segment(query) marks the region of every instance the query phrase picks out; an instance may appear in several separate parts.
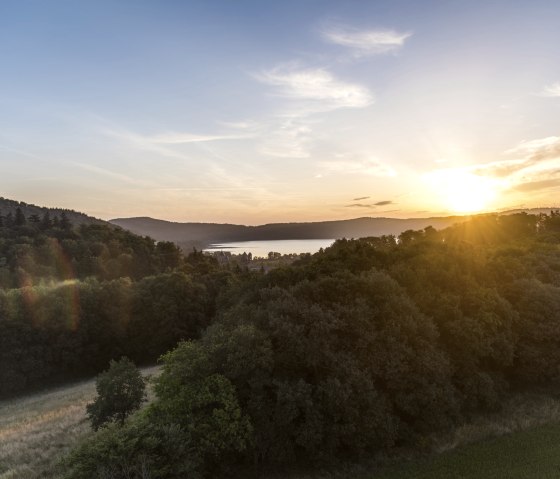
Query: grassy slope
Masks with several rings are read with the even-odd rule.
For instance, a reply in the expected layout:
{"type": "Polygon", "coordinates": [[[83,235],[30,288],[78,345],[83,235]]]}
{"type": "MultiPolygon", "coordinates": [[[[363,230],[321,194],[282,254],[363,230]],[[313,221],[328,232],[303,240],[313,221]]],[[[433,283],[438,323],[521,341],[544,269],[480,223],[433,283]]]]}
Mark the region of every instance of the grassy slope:
{"type": "MultiPolygon", "coordinates": [[[[85,405],[95,397],[95,380],[79,383],[8,401],[0,402],[0,479],[28,479],[57,477],[54,472],[56,463],[79,439],[91,433],[85,414],[85,405]]],[[[158,368],[143,369],[144,375],[154,374],[158,368]]]]}
{"type": "MultiPolygon", "coordinates": [[[[479,418],[459,428],[449,436],[433,442],[433,450],[440,453],[423,459],[415,459],[381,469],[359,466],[337,471],[289,476],[293,479],[496,479],[544,479],[560,477],[560,399],[549,395],[523,394],[508,400],[500,413],[479,418]]],[[[0,402],[0,479],[31,479],[56,477],[55,466],[59,459],[80,439],[91,432],[85,416],[85,406],[95,396],[95,384],[92,380],[9,401],[0,402]]],[[[156,367],[144,370],[145,375],[157,373],[156,367]]]]}
{"type": "Polygon", "coordinates": [[[550,479],[560,477],[560,423],[538,427],[506,436],[469,445],[437,456],[429,460],[412,462],[399,467],[393,467],[374,475],[369,475],[371,479],[445,479],[449,478],[460,479],[550,479]]]}
{"type": "MultiPolygon", "coordinates": [[[[381,460],[387,465],[382,468],[376,460],[369,465],[348,465],[343,469],[290,475],[289,479],[504,479],[544,479],[560,477],[560,396],[536,393],[516,394],[507,400],[500,412],[479,417],[458,428],[446,437],[425,438],[432,452],[424,457],[414,456],[402,451],[398,457],[381,460]]],[[[271,479],[288,479],[275,475],[271,479]]]]}

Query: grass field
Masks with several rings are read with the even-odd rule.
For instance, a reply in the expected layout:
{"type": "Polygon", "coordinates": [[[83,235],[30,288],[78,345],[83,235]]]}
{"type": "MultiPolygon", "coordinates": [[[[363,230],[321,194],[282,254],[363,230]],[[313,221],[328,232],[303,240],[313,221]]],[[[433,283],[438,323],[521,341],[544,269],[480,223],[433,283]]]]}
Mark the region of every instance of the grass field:
{"type": "MultiPolygon", "coordinates": [[[[85,405],[95,397],[95,381],[91,380],[7,401],[0,402],[0,479],[29,479],[57,477],[55,470],[56,463],[76,442],[91,432],[85,414],[85,405]]],[[[157,368],[148,368],[143,370],[144,376],[157,373],[157,368]]]]}
{"type": "Polygon", "coordinates": [[[393,466],[380,473],[362,477],[370,479],[522,479],[556,479],[560,477],[560,422],[539,427],[494,439],[484,441],[441,454],[428,460],[416,461],[400,466],[393,466]]]}
{"type": "MultiPolygon", "coordinates": [[[[539,479],[560,478],[560,399],[546,394],[519,394],[507,401],[501,412],[480,417],[460,427],[447,437],[432,440],[431,452],[422,457],[400,454],[400,458],[392,458],[384,461],[387,465],[383,467],[376,465],[350,465],[342,469],[312,473],[291,475],[288,479],[539,479]]],[[[273,479],[287,479],[275,475],[273,479]]]]}
{"type": "MultiPolygon", "coordinates": [[[[447,437],[432,440],[432,453],[423,458],[392,459],[391,464],[382,468],[371,465],[351,466],[344,470],[290,476],[291,479],[524,479],[539,479],[560,478],[560,399],[547,395],[525,394],[516,396],[508,401],[500,413],[480,417],[459,428],[447,437]]],[[[95,384],[92,380],[0,403],[0,479],[22,479],[57,478],[56,465],[61,457],[78,441],[91,432],[85,416],[85,406],[95,396],[95,384]]],[[[157,367],[143,370],[144,375],[157,374],[157,367]]]]}

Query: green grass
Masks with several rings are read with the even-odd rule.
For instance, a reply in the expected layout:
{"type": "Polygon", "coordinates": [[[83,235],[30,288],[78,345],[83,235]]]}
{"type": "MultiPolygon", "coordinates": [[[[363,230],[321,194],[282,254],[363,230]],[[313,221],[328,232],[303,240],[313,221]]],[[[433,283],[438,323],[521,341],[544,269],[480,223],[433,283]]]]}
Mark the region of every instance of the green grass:
{"type": "Polygon", "coordinates": [[[293,474],[288,476],[273,475],[269,479],[537,479],[560,478],[560,397],[556,394],[534,392],[514,394],[504,402],[503,407],[499,412],[478,416],[447,435],[426,438],[426,445],[431,444],[430,453],[423,457],[410,452],[401,452],[390,458],[373,460],[368,463],[348,465],[342,468],[293,474]]]}
{"type": "Polygon", "coordinates": [[[560,423],[536,427],[510,435],[465,446],[459,449],[447,452],[426,460],[418,460],[399,466],[390,467],[376,474],[362,476],[369,479],[502,479],[556,479],[560,477],[560,423]]]}

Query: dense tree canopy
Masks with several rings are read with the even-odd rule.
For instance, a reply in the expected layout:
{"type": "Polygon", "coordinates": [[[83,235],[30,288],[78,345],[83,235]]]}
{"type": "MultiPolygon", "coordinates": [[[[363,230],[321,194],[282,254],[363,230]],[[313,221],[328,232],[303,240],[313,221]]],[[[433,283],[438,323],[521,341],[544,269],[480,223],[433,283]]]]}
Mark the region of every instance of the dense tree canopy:
{"type": "MultiPolygon", "coordinates": [[[[202,281],[211,303],[212,320],[200,323],[202,328],[209,325],[200,339],[183,343],[164,357],[164,369],[156,387],[158,397],[149,409],[110,435],[97,436],[73,455],[73,468],[99,463],[104,458],[96,444],[119,440],[134,446],[134,454],[126,457],[134,464],[149,457],[154,477],[179,478],[187,469],[192,476],[215,477],[247,467],[273,469],[299,464],[361,458],[402,445],[421,445],[426,435],[449,429],[472,413],[497,408],[511,389],[560,386],[560,229],[557,212],[550,215],[482,216],[439,232],[430,227],[420,231],[406,231],[400,236],[337,241],[332,247],[267,274],[240,273],[222,278],[218,272],[202,281]],[[185,447],[162,472],[157,455],[148,447],[132,441],[132,429],[142,438],[175,428],[185,447]]],[[[200,255],[190,258],[191,271],[213,269],[200,255]]],[[[189,297],[187,283],[177,296],[189,297]]],[[[165,316],[178,318],[172,307],[165,316]]]]}

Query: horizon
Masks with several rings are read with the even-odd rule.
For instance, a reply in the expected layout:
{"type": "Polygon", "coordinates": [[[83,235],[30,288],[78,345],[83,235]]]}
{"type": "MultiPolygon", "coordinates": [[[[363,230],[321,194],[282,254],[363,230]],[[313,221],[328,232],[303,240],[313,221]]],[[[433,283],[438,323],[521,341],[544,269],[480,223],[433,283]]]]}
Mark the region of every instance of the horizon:
{"type": "Polygon", "coordinates": [[[46,3],[32,0],[25,2],[3,2],[0,6],[0,55],[5,71],[0,80],[0,195],[37,205],[73,209],[104,220],[144,216],[168,221],[258,225],[267,223],[333,221],[372,217],[397,219],[463,215],[533,208],[555,203],[560,189],[560,133],[556,122],[560,109],[560,31],[557,27],[560,5],[541,0],[525,5],[504,1],[458,3],[431,0],[421,6],[411,1],[380,2],[290,1],[274,5],[255,2],[103,1],[82,5],[65,0],[46,3]]]}
{"type": "Polygon", "coordinates": [[[304,221],[289,220],[285,221],[260,223],[241,223],[202,221],[177,220],[173,220],[160,217],[143,216],[119,216],[108,218],[101,218],[93,216],[85,212],[70,208],[29,203],[24,201],[12,198],[5,198],[0,196],[0,200],[5,200],[22,204],[31,207],[45,208],[53,210],[69,210],[79,214],[84,214],[93,218],[109,222],[124,220],[152,220],[160,222],[179,224],[206,224],[225,225],[255,227],[265,226],[273,224],[287,224],[316,223],[350,221],[375,219],[390,220],[402,220],[441,219],[445,218],[462,217],[466,218],[484,215],[492,215],[513,214],[521,212],[526,212],[529,214],[536,214],[536,212],[545,212],[560,211],[560,206],[538,206],[531,208],[505,209],[492,211],[465,213],[454,213],[438,215],[410,216],[358,216],[346,218],[319,219],[304,221]]]}

